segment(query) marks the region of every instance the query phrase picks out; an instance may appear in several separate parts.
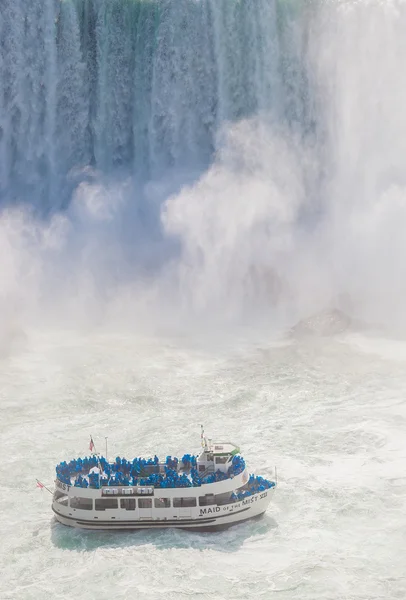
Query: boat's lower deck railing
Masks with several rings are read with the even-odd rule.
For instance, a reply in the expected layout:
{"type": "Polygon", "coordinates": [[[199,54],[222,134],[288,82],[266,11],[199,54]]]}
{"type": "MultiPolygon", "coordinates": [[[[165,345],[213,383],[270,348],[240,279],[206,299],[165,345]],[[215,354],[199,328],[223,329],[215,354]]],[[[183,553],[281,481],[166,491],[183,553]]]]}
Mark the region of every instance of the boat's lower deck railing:
{"type": "Polygon", "coordinates": [[[275,483],[260,477],[251,476],[248,482],[240,488],[234,491],[221,494],[207,494],[198,497],[194,496],[187,496],[180,498],[140,497],[121,497],[85,498],[78,496],[68,496],[63,492],[59,490],[55,490],[54,501],[59,505],[78,510],[89,510],[102,511],[119,508],[130,511],[134,510],[153,509],[176,508],[189,509],[200,507],[222,506],[233,504],[260,492],[264,492],[269,489],[275,486],[275,483]]]}
{"type": "Polygon", "coordinates": [[[179,498],[162,498],[158,496],[159,490],[154,491],[155,495],[152,497],[144,496],[130,497],[126,496],[114,497],[105,497],[94,499],[81,497],[79,489],[74,495],[70,496],[57,488],[54,495],[54,502],[62,506],[69,507],[73,509],[103,511],[109,509],[116,509],[120,508],[130,511],[138,509],[187,508],[218,506],[222,506],[235,503],[248,498],[248,497],[275,487],[275,482],[271,482],[259,476],[251,475],[248,482],[243,486],[232,492],[228,492],[219,494],[206,494],[198,497],[194,496],[186,496],[179,498]]]}

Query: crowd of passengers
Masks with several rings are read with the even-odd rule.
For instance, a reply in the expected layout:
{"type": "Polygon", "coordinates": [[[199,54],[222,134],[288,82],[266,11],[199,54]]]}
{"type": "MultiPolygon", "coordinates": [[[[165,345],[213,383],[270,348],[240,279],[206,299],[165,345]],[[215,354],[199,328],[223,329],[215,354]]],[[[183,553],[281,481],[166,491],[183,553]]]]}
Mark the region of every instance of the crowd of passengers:
{"type": "Polygon", "coordinates": [[[231,500],[235,502],[255,494],[266,490],[271,488],[275,486],[275,482],[271,482],[260,476],[256,476],[251,474],[248,481],[246,485],[243,489],[237,491],[237,493],[233,492],[231,495],[231,500]]]}
{"type": "Polygon", "coordinates": [[[224,480],[239,474],[245,469],[245,463],[243,458],[237,455],[233,457],[231,464],[226,474],[218,470],[201,478],[197,470],[197,456],[186,454],[180,460],[167,455],[164,468],[164,473],[160,472],[160,463],[157,455],[152,459],[136,458],[130,461],[124,458],[117,457],[114,463],[108,463],[104,457],[97,458],[96,456],[74,459],[69,462],[61,462],[56,468],[56,473],[59,480],[71,486],[74,478],[74,487],[86,487],[98,488],[102,486],[152,486],[160,488],[196,487],[206,484],[224,480]],[[188,473],[179,473],[179,468],[188,473]]]}

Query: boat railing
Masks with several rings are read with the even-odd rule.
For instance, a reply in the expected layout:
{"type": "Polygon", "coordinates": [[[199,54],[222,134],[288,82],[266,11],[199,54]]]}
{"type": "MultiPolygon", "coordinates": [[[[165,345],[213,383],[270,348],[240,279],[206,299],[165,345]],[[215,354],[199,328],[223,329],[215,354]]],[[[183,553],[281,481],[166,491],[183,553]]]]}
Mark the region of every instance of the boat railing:
{"type": "MultiPolygon", "coordinates": [[[[77,487],[95,487],[104,486],[106,477],[110,487],[121,483],[129,487],[131,479],[151,479],[145,482],[146,486],[155,484],[157,476],[169,479],[163,487],[178,487],[170,485],[170,480],[192,476],[192,486],[198,486],[202,483],[213,483],[239,474],[245,469],[245,463],[242,457],[234,456],[230,467],[226,473],[222,472],[221,477],[217,477],[214,463],[207,465],[203,472],[198,472],[199,465],[195,461],[172,459],[167,459],[165,463],[159,461],[146,463],[143,459],[136,459],[131,463],[125,460],[117,459],[115,463],[108,463],[109,467],[104,474],[103,469],[106,465],[99,459],[95,457],[91,459],[74,459],[68,463],[65,461],[56,466],[57,478],[66,485],[73,485],[77,487]],[[99,481],[99,475],[95,469],[102,469],[102,481],[99,481]],[[74,484],[71,477],[75,477],[74,484]],[[174,470],[178,475],[173,475],[174,470]],[[115,473],[121,473],[118,477],[115,473]],[[207,477],[210,481],[204,481],[207,477]]],[[[188,487],[186,480],[182,482],[187,485],[179,485],[179,487],[188,487]]]]}

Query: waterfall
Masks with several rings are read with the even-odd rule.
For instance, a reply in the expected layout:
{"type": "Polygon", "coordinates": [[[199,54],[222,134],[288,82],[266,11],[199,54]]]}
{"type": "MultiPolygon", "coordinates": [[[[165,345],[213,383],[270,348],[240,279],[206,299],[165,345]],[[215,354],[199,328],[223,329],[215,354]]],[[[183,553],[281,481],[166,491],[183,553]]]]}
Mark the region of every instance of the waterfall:
{"type": "Polygon", "coordinates": [[[68,204],[72,190],[72,174],[90,166],[106,174],[123,167],[142,180],[154,179],[170,169],[202,169],[209,163],[216,145],[216,137],[223,124],[260,113],[279,119],[289,113],[292,118],[302,118],[305,108],[297,86],[301,84],[300,45],[283,26],[287,13],[284,3],[267,0],[227,0],[34,0],[28,4],[23,0],[2,0],[0,27],[0,153],[1,159],[0,196],[2,203],[24,200],[55,211],[68,204]]]}
{"type": "MultiPolygon", "coordinates": [[[[133,269],[135,263],[153,278],[157,298],[173,295],[174,304],[205,312],[253,312],[253,305],[269,311],[277,302],[291,312],[306,312],[340,294],[349,294],[359,310],[402,316],[406,277],[398,257],[404,253],[403,231],[406,160],[406,86],[405,1],[367,0],[83,0],[2,0],[0,11],[0,205],[4,212],[22,205],[30,209],[13,229],[21,228],[24,261],[40,253],[35,273],[47,273],[49,249],[35,250],[36,239],[48,244],[48,233],[25,236],[32,218],[67,218],[68,225],[51,224],[52,232],[66,232],[59,244],[71,269],[76,269],[82,282],[90,272],[104,290],[106,279],[134,278],[143,287],[133,269]]],[[[11,231],[4,216],[1,231],[11,231]]],[[[14,233],[8,247],[18,247],[14,233]]],[[[52,274],[65,272],[54,263],[52,274]]],[[[18,272],[11,279],[18,283],[18,272]]]]}

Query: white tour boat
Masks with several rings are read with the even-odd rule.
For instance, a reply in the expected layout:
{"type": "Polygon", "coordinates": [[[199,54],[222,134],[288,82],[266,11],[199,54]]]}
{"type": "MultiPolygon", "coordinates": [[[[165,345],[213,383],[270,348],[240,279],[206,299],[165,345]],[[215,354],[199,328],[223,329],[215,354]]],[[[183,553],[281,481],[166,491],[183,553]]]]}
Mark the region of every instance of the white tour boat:
{"type": "MultiPolygon", "coordinates": [[[[109,463],[104,457],[94,454],[89,458],[79,459],[60,463],[56,468],[57,475],[52,507],[58,521],[67,526],[99,530],[126,530],[156,528],[177,528],[197,530],[217,530],[261,515],[266,511],[277,483],[249,474],[238,447],[228,442],[213,442],[202,437],[202,452],[197,456],[186,454],[180,459],[168,456],[163,463],[156,457],[149,459],[136,458],[131,461],[117,457],[114,463],[109,463]]],[[[92,438],[89,449],[95,450],[92,438]]]]}

